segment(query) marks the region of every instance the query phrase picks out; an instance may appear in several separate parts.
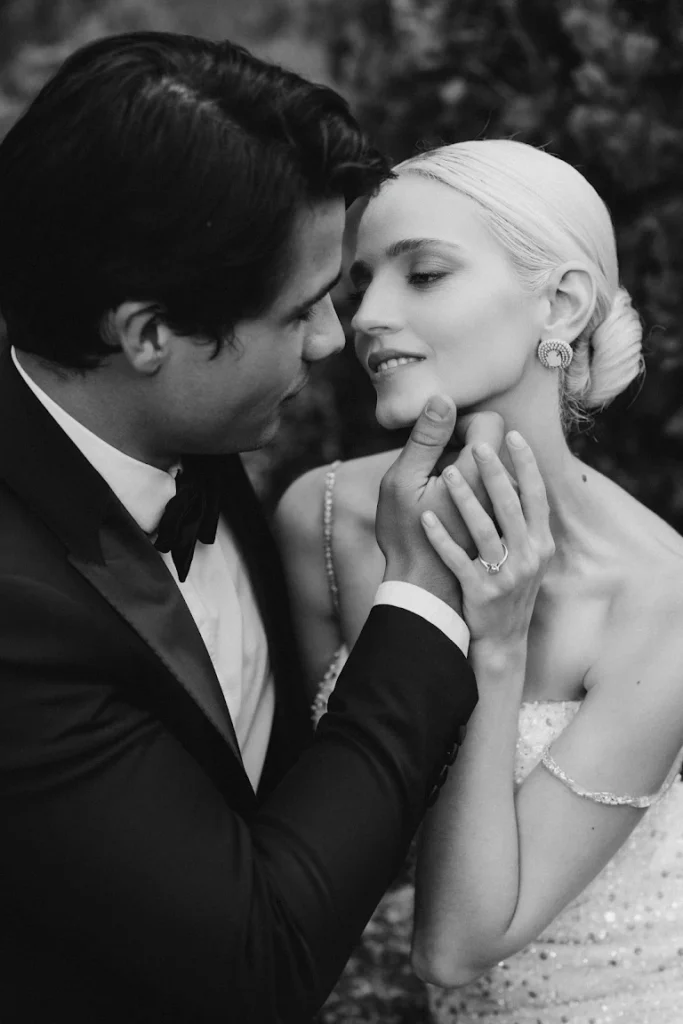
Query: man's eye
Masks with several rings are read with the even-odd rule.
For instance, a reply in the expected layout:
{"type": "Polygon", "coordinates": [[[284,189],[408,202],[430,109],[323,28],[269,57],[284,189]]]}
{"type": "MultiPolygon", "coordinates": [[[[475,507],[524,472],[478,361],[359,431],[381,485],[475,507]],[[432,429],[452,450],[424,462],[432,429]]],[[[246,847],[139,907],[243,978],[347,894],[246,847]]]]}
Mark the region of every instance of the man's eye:
{"type": "Polygon", "coordinates": [[[296,318],[297,322],[310,322],[313,318],[315,314],[315,306],[313,306],[308,308],[299,314],[298,314],[296,318]]]}

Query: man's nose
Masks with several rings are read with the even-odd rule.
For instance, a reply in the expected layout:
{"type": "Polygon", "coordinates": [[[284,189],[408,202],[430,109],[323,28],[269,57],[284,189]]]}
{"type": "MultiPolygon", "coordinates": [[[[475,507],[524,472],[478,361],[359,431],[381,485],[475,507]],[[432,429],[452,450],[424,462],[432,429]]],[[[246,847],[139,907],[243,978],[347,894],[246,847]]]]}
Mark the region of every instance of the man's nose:
{"type": "Polygon", "coordinates": [[[324,316],[320,318],[316,330],[311,332],[305,342],[303,355],[306,362],[314,362],[319,361],[342,350],[345,344],[345,338],[343,329],[333,305],[331,299],[328,295],[325,301],[326,305],[324,316]]]}

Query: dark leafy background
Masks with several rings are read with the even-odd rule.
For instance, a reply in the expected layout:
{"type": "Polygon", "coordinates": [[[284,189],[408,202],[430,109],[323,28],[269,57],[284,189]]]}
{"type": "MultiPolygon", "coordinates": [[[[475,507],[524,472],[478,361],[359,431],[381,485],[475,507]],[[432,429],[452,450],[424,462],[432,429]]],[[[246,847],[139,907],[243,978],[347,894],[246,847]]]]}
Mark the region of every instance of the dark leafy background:
{"type": "MultiPolygon", "coordinates": [[[[397,161],[420,148],[476,137],[512,137],[545,147],[579,167],[606,200],[616,224],[622,278],[645,322],[647,376],[641,391],[626,394],[573,442],[578,453],[619,482],[678,529],[683,528],[683,352],[680,339],[683,308],[683,6],[676,0],[426,0],[254,0],[249,4],[227,0],[0,0],[0,135],[51,72],[73,48],[100,35],[133,28],[158,28],[235,38],[265,56],[340,88],[380,145],[397,161]]],[[[285,486],[303,470],[336,457],[347,458],[396,445],[401,438],[382,431],[374,422],[372,390],[347,350],[315,371],[312,384],[291,410],[274,444],[249,458],[250,471],[266,501],[272,503],[285,486]]],[[[401,1024],[424,1020],[424,994],[407,967],[404,949],[392,928],[392,914],[399,917],[408,892],[400,887],[374,923],[324,1016],[327,1024],[354,1020],[401,1024]]]]}

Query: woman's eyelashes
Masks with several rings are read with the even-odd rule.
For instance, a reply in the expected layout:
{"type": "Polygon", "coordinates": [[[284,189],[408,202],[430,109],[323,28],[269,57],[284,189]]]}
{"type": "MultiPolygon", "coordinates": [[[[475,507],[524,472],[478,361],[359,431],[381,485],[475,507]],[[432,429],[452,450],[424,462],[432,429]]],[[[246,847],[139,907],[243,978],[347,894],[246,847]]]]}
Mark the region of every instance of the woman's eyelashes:
{"type": "MultiPolygon", "coordinates": [[[[449,271],[443,270],[438,270],[428,271],[411,271],[406,274],[406,282],[412,287],[419,289],[426,289],[449,276],[449,271]]],[[[345,302],[351,306],[358,306],[362,301],[369,286],[369,282],[363,287],[359,287],[348,292],[345,297],[345,302]]]]}
{"type": "Polygon", "coordinates": [[[414,287],[423,288],[437,283],[448,275],[448,271],[412,271],[408,276],[409,283],[414,287]]]}

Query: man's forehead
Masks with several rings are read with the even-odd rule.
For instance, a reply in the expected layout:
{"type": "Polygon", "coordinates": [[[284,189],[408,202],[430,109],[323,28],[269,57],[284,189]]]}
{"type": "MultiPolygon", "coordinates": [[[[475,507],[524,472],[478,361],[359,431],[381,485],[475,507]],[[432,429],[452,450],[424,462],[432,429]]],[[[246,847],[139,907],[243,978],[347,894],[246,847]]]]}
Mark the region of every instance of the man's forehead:
{"type": "Polygon", "coordinates": [[[345,218],[344,201],[340,199],[319,204],[300,212],[295,221],[284,270],[284,278],[281,293],[288,302],[301,302],[309,300],[319,293],[328,290],[338,277],[340,269],[345,218]]]}

